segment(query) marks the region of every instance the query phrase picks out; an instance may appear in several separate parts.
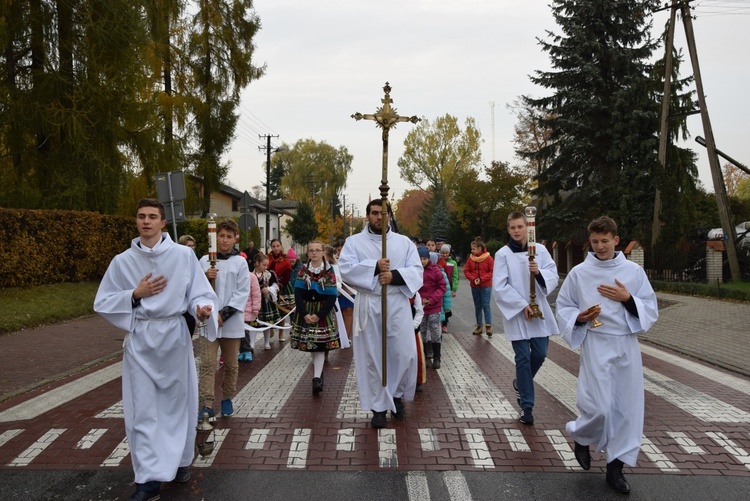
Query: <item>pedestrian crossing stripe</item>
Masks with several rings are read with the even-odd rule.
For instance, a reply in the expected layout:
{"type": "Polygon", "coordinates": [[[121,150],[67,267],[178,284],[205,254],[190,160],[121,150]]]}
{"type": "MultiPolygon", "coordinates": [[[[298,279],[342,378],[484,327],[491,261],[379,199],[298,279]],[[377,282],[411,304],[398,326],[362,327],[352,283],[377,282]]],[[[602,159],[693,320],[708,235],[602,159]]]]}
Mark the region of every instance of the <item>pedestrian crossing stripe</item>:
{"type": "MultiPolygon", "coordinates": [[[[644,366],[644,390],[657,396],[704,422],[750,423],[750,414],[734,406],[648,368],[644,366]]],[[[555,367],[554,362],[547,360],[535,379],[536,383],[544,383],[538,376],[547,370],[548,365],[555,367]]],[[[557,344],[571,351],[567,344],[557,336],[550,338],[557,344]]],[[[573,412],[577,414],[574,407],[573,412]]]]}
{"type": "MultiPolygon", "coordinates": [[[[463,428],[462,432],[463,440],[470,454],[472,467],[490,470],[496,467],[492,453],[487,446],[486,431],[480,428],[463,428]]],[[[293,429],[292,439],[288,450],[287,467],[291,469],[306,468],[313,430],[308,428],[293,429]]],[[[68,429],[50,429],[6,465],[12,467],[22,467],[29,466],[68,429]]],[[[378,439],[378,465],[382,468],[398,468],[398,441],[395,429],[378,429],[377,433],[378,439]]],[[[572,444],[563,434],[562,430],[548,429],[543,431],[548,443],[556,453],[561,464],[569,470],[580,470],[573,453],[572,444]]],[[[644,434],[642,450],[647,460],[663,473],[676,473],[680,472],[667,453],[662,451],[644,434]]],[[[706,431],[705,436],[711,439],[738,463],[750,469],[750,454],[724,433],[706,431]]],[[[220,453],[223,444],[228,435],[238,431],[227,429],[216,429],[214,433],[214,452],[206,457],[196,456],[193,467],[210,467],[220,453]]],[[[370,433],[374,430],[359,428],[348,428],[337,431],[337,450],[356,452],[357,434],[370,433]]],[[[123,438],[99,465],[108,468],[119,467],[130,453],[127,440],[123,438]]],[[[521,431],[513,428],[503,428],[502,434],[514,452],[533,454],[521,431]]],[[[441,450],[437,429],[419,429],[420,439],[424,456],[441,450]]],[[[275,429],[253,428],[245,447],[246,450],[262,450],[266,448],[267,438],[275,429]]],[[[705,454],[704,450],[682,432],[668,432],[674,443],[688,454],[705,454]]],[[[92,429],[76,444],[75,449],[88,448],[95,454],[95,443],[108,430],[104,429],[92,429]],[[88,441],[92,442],[86,448],[82,444],[88,441]]],[[[0,434],[0,448],[22,434],[25,429],[13,429],[0,434]]],[[[547,450],[544,445],[537,442],[537,446],[547,450]]],[[[498,458],[506,459],[502,452],[498,458]]]]}

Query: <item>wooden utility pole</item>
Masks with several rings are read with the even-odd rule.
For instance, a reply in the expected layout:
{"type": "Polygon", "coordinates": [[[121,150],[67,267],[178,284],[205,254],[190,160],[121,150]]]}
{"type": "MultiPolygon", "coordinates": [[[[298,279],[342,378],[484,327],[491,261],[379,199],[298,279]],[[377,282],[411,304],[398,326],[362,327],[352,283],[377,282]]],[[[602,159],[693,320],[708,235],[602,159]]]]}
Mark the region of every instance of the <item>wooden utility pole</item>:
{"type": "MultiPolygon", "coordinates": [[[[678,0],[672,0],[671,10],[665,51],[665,73],[662,102],[661,111],[660,140],[658,154],[658,160],[663,171],[666,171],[666,164],[667,148],[669,143],[668,126],[668,119],[670,107],[671,93],[671,77],[673,65],[673,50],[676,13],[678,5],[678,0]]],[[[652,228],[651,245],[655,246],[660,236],[661,226],[661,197],[658,185],[655,194],[652,228]]]]}
{"type": "Polygon", "coordinates": [[[733,282],[741,282],[741,275],[735,245],[736,234],[729,208],[728,198],[716,150],[715,143],[704,94],[698,59],[690,10],[689,1],[683,1],[681,5],[681,13],[694,75],[708,158],[711,170],[715,194],[717,200],[718,210],[724,234],[729,236],[726,251],[733,282]]]}

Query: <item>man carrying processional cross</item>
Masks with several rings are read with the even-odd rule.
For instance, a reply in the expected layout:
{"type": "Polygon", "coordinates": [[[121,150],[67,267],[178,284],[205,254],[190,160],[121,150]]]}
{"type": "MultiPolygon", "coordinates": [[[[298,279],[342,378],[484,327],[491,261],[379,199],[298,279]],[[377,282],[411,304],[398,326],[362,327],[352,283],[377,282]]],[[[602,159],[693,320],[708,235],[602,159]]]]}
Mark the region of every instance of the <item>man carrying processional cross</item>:
{"type": "Polygon", "coordinates": [[[417,381],[417,354],[412,321],[410,300],[422,285],[423,270],[416,248],[408,237],[394,232],[390,227],[386,227],[387,249],[390,257],[382,258],[381,234],[385,217],[381,199],[375,199],[368,204],[366,209],[367,225],[361,233],[349,237],[343,247],[339,260],[339,266],[344,282],[357,291],[354,313],[352,341],[361,408],[373,411],[372,428],[384,428],[386,424],[386,414],[389,409],[395,419],[403,419],[405,414],[403,402],[413,400],[417,381]],[[384,313],[381,304],[382,284],[387,285],[387,378],[386,385],[381,384],[383,368],[381,320],[384,313]]]}
{"type": "Polygon", "coordinates": [[[385,428],[386,414],[389,409],[395,419],[402,419],[405,415],[403,400],[413,400],[416,387],[417,365],[417,352],[412,330],[412,316],[410,300],[423,285],[423,269],[415,247],[408,238],[395,232],[395,225],[388,225],[388,151],[389,131],[399,122],[417,123],[420,119],[416,117],[399,116],[390,99],[391,86],[386,82],[381,106],[375,114],[354,113],[354,120],[373,120],[382,131],[382,157],[381,200],[371,200],[366,209],[368,223],[362,232],[347,239],[339,259],[339,266],[343,280],[357,290],[352,332],[355,366],[362,410],[372,410],[373,416],[371,423],[373,428],[385,428]]]}

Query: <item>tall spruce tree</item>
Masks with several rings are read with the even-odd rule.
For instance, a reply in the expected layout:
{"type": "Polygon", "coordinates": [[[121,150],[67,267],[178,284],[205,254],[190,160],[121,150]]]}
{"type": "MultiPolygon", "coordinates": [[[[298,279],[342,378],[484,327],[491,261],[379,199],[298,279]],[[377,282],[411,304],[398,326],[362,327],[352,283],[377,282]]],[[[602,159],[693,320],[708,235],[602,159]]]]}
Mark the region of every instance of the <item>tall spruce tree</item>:
{"type": "Polygon", "coordinates": [[[545,112],[539,124],[552,130],[549,143],[537,151],[526,153],[531,158],[545,159],[548,168],[537,176],[539,184],[536,194],[549,200],[551,204],[540,221],[540,231],[549,237],[566,238],[592,218],[606,213],[618,220],[624,238],[644,238],[652,214],[654,187],[653,170],[657,162],[658,105],[653,94],[652,67],[649,60],[658,43],[649,36],[651,24],[648,16],[657,2],[650,0],[553,0],[551,7],[562,34],[547,32],[547,40],[539,40],[542,49],[549,54],[552,71],[536,71],[531,81],[553,93],[540,99],[525,97],[526,103],[545,112]]]}

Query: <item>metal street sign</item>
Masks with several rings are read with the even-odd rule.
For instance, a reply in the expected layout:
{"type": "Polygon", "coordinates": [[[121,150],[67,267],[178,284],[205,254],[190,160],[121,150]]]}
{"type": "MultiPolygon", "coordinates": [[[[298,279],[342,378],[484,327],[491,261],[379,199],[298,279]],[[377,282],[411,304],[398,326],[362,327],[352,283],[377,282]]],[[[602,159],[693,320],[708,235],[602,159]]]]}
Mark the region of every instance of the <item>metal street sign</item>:
{"type": "Polygon", "coordinates": [[[165,208],[166,218],[168,222],[181,222],[185,220],[185,214],[184,203],[182,200],[174,202],[174,204],[169,203],[164,206],[165,208]],[[174,216],[173,211],[172,206],[174,206],[174,216]]]}
{"type": "Polygon", "coordinates": [[[240,230],[244,231],[248,231],[253,228],[256,224],[255,218],[250,214],[241,214],[239,218],[239,224],[240,230]]]}
{"type": "Polygon", "coordinates": [[[184,178],[184,173],[181,171],[173,171],[169,172],[156,174],[155,178],[157,191],[157,197],[160,202],[166,204],[172,201],[184,200],[186,198],[186,194],[184,178]]]}
{"type": "Polygon", "coordinates": [[[252,198],[249,193],[245,191],[242,196],[238,204],[238,207],[242,213],[249,213],[251,209],[253,203],[252,198]]]}

